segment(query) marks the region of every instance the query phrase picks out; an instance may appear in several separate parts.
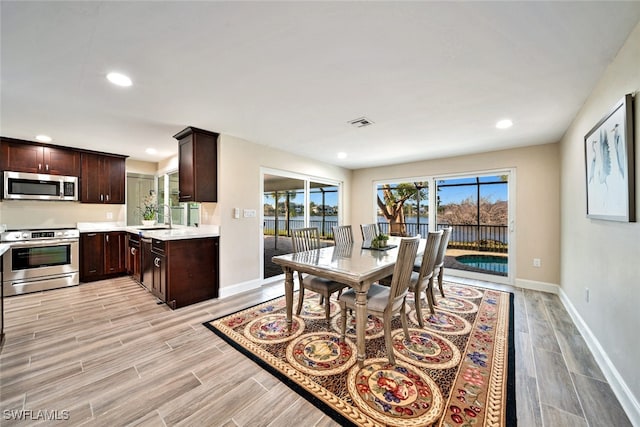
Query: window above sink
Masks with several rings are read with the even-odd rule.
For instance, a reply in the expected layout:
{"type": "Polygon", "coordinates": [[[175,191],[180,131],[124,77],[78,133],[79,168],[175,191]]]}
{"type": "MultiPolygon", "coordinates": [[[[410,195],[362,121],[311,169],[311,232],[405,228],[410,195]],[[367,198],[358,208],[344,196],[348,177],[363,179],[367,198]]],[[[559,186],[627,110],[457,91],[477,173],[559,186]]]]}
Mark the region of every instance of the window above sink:
{"type": "Polygon", "coordinates": [[[170,206],[172,225],[195,226],[200,224],[200,203],[179,203],[178,198],[178,171],[172,171],[159,175],[147,175],[132,173],[127,173],[127,225],[148,230],[152,227],[156,229],[168,227],[168,206],[170,206]],[[151,192],[156,193],[158,206],[157,225],[145,227],[141,224],[141,216],[138,207],[142,206],[144,198],[151,192]],[[163,226],[166,220],[167,225],[163,226]]]}
{"type": "Polygon", "coordinates": [[[173,225],[180,225],[195,226],[200,224],[200,203],[188,202],[179,202],[179,190],[178,171],[173,171],[156,177],[156,181],[157,197],[159,209],[158,214],[158,223],[170,222],[164,218],[168,215],[167,204],[170,208],[171,212],[171,220],[173,225]]]}

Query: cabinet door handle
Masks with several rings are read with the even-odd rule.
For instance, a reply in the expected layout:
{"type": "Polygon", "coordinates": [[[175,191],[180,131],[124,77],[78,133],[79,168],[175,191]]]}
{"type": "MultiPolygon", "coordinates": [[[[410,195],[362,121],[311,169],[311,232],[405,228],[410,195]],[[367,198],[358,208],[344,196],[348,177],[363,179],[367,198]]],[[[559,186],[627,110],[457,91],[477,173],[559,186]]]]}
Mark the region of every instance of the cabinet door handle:
{"type": "Polygon", "coordinates": [[[104,197],[102,193],[100,196],[100,201],[103,201],[104,199],[104,197]]]}
{"type": "Polygon", "coordinates": [[[154,265],[159,268],[160,267],[159,262],[160,264],[160,258],[156,257],[154,260],[154,265]]]}
{"type": "Polygon", "coordinates": [[[109,196],[107,193],[106,197],[106,201],[109,201],[109,196]]]}
{"type": "Polygon", "coordinates": [[[47,163],[45,166],[46,171],[49,171],[49,166],[47,163]]]}
{"type": "Polygon", "coordinates": [[[109,235],[104,236],[106,237],[106,241],[108,244],[109,240],[109,235]]]}
{"type": "Polygon", "coordinates": [[[135,255],[136,253],[136,248],[132,248],[134,247],[130,248],[130,251],[132,255],[135,255]]]}
{"type": "Polygon", "coordinates": [[[41,170],[42,169],[42,165],[40,162],[38,165],[38,170],[41,170]]]}

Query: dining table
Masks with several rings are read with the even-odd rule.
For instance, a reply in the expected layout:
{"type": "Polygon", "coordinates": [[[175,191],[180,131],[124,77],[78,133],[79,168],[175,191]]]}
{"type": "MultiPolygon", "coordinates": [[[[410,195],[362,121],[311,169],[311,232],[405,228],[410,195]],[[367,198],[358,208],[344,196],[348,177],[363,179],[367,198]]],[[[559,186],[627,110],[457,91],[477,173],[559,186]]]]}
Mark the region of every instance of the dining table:
{"type": "MultiPolygon", "coordinates": [[[[367,292],[373,283],[392,275],[397,258],[401,237],[390,236],[386,248],[370,248],[370,241],[359,241],[349,244],[343,244],[271,257],[274,264],[282,266],[285,276],[286,322],[290,329],[292,324],[293,314],[294,271],[298,271],[339,282],[351,287],[356,292],[356,336],[357,358],[358,363],[361,368],[366,357],[365,350],[365,332],[367,324],[367,292]]],[[[421,238],[417,254],[421,255],[424,251],[426,240],[421,238]]]]}

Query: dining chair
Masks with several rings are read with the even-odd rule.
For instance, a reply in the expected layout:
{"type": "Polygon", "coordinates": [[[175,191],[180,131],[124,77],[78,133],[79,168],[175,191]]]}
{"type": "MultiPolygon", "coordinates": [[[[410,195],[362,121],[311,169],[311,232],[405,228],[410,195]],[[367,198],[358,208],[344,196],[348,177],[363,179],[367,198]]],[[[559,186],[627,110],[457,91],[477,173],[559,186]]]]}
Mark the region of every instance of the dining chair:
{"type": "MultiPolygon", "coordinates": [[[[399,312],[406,340],[409,337],[405,306],[412,270],[419,244],[420,237],[402,238],[399,246],[397,259],[394,268],[392,282],[390,287],[373,283],[367,292],[367,311],[372,314],[383,318],[385,345],[389,362],[395,364],[391,333],[391,321],[393,316],[399,312]]],[[[337,298],[341,308],[341,316],[340,320],[342,339],[345,340],[346,328],[346,308],[356,310],[356,292],[350,288],[337,298]]]]}
{"type": "Polygon", "coordinates": [[[434,272],[431,281],[431,286],[433,289],[433,280],[437,277],[438,282],[438,286],[442,297],[445,297],[443,290],[443,285],[444,263],[446,250],[452,233],[453,227],[450,226],[442,230],[443,232],[435,262],[434,267],[434,272]]]}
{"type": "Polygon", "coordinates": [[[370,241],[380,234],[380,230],[378,225],[377,223],[374,223],[370,224],[361,224],[361,229],[363,240],[364,241],[370,241]]]}
{"type": "MultiPolygon", "coordinates": [[[[298,270],[298,276],[300,285],[298,303],[296,314],[300,315],[303,304],[305,290],[310,290],[320,294],[320,304],[324,303],[326,320],[330,322],[330,296],[335,292],[340,292],[348,285],[309,274],[304,275],[298,270]]],[[[306,227],[292,230],[292,241],[294,253],[318,249],[320,248],[319,232],[317,227],[306,227]]]]}
{"type": "Polygon", "coordinates": [[[417,317],[420,327],[424,327],[421,307],[422,295],[425,291],[431,313],[435,313],[433,306],[433,296],[428,284],[432,283],[434,272],[434,268],[441,240],[443,235],[443,230],[428,233],[426,241],[426,246],[421,258],[419,256],[416,262],[420,259],[419,267],[417,272],[414,265],[409,287],[414,294],[414,303],[417,317]]]}
{"type": "Polygon", "coordinates": [[[334,241],[336,245],[345,245],[354,243],[354,238],[351,225],[344,225],[342,226],[335,226],[332,228],[333,230],[334,241]]]}

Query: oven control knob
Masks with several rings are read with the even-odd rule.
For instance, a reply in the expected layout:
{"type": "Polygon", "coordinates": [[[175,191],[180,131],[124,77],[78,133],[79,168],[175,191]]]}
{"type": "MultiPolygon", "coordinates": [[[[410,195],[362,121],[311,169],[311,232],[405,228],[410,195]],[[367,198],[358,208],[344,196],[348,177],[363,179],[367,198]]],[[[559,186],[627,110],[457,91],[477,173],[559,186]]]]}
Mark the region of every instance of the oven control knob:
{"type": "Polygon", "coordinates": [[[22,236],[23,239],[28,239],[30,237],[29,233],[23,233],[22,236]]]}

